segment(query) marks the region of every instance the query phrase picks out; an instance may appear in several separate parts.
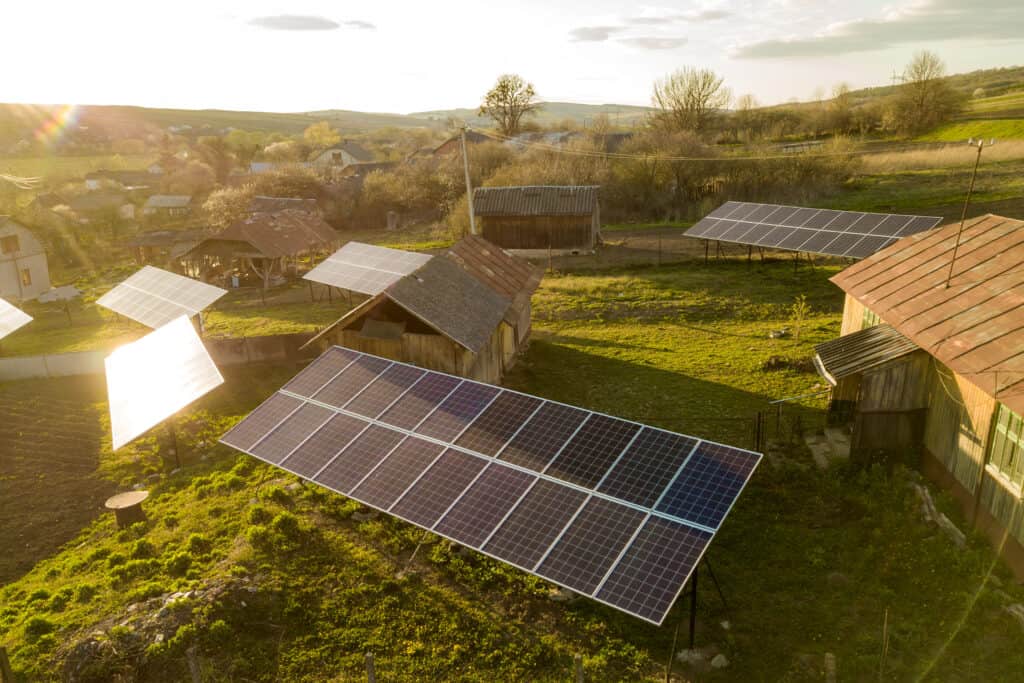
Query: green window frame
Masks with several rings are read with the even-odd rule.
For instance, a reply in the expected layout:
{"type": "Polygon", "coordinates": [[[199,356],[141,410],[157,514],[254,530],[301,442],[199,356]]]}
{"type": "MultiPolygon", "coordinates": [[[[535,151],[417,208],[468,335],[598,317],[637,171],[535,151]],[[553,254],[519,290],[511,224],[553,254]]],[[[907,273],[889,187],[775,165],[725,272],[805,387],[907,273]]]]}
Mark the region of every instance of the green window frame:
{"type": "Polygon", "coordinates": [[[865,307],[863,310],[862,319],[862,324],[861,329],[866,329],[870,327],[875,326],[881,323],[881,320],[879,316],[869,309],[865,307]]]}
{"type": "Polygon", "coordinates": [[[989,456],[989,465],[1017,486],[1021,486],[1024,478],[1024,418],[1000,403],[996,416],[989,456]]]}

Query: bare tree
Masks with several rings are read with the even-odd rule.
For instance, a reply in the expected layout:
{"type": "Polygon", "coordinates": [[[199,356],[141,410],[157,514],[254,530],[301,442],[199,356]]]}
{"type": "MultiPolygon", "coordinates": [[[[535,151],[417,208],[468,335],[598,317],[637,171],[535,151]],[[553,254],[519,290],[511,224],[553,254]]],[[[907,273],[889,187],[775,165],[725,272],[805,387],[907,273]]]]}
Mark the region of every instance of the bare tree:
{"type": "Polygon", "coordinates": [[[516,74],[505,74],[500,76],[495,84],[485,95],[478,114],[488,116],[494,120],[502,134],[510,136],[519,132],[521,120],[525,116],[535,114],[540,105],[535,101],[536,97],[535,87],[516,74]]]}
{"type": "Polygon", "coordinates": [[[673,129],[682,131],[687,130],[699,133],[708,129],[720,110],[728,106],[731,99],[731,92],[724,85],[724,79],[711,70],[691,67],[684,67],[673,72],[664,78],[654,83],[652,99],[654,105],[659,109],[656,118],[673,129]]]}
{"type": "Polygon", "coordinates": [[[849,86],[845,83],[839,83],[832,89],[832,98],[829,102],[828,109],[830,124],[834,133],[839,134],[848,132],[852,125],[853,98],[849,86]]]}
{"type": "Polygon", "coordinates": [[[905,133],[914,134],[927,130],[951,119],[960,109],[961,99],[946,82],[944,62],[934,53],[929,51],[919,51],[903,71],[904,84],[901,86],[896,103],[897,124],[905,133]]]}

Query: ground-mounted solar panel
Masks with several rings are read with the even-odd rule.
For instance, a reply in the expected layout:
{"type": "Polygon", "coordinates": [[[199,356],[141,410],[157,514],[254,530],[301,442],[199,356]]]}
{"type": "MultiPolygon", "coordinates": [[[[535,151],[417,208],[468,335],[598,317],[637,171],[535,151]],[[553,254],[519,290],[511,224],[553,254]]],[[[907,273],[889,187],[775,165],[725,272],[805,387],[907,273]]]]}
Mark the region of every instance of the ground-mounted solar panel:
{"type": "Polygon", "coordinates": [[[815,253],[853,258],[865,258],[903,237],[933,228],[941,222],[940,217],[843,211],[729,201],[714,210],[687,231],[687,236],[710,240],[736,243],[763,248],[815,253]]]}
{"type": "Polygon", "coordinates": [[[387,248],[356,242],[349,242],[307,273],[303,278],[316,282],[369,295],[378,294],[403,276],[413,273],[431,259],[430,255],[387,248]]]}
{"type": "MultiPolygon", "coordinates": [[[[222,377],[188,318],[183,316],[135,341],[119,347],[105,359],[106,377],[114,449],[122,447],[224,382],[222,377]]],[[[269,431],[276,429],[281,422],[295,412],[306,408],[302,401],[296,401],[282,395],[275,395],[258,414],[251,415],[252,422],[239,427],[232,441],[252,447],[269,431]]]]}
{"type": "Polygon", "coordinates": [[[31,321],[32,317],[0,298],[0,339],[7,336],[31,321]]]}
{"type": "Polygon", "coordinates": [[[647,621],[660,624],[760,461],[761,455],[484,384],[336,347],[322,355],[221,438],[224,443],[354,499],[647,621]]]}
{"type": "Polygon", "coordinates": [[[154,329],[161,327],[181,316],[191,317],[197,315],[225,294],[226,290],[151,266],[145,266],[97,300],[98,304],[154,329]]]}

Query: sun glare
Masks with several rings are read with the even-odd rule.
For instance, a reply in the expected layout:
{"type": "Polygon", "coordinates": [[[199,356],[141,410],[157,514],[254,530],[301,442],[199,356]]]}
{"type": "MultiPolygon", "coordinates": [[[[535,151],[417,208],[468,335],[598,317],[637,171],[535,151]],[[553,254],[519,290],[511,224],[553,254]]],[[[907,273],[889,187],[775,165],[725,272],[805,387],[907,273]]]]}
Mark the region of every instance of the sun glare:
{"type": "Polygon", "coordinates": [[[137,341],[121,346],[105,359],[105,363],[114,450],[121,447],[169,417],[222,383],[223,379],[188,318],[182,316],[137,341]]]}

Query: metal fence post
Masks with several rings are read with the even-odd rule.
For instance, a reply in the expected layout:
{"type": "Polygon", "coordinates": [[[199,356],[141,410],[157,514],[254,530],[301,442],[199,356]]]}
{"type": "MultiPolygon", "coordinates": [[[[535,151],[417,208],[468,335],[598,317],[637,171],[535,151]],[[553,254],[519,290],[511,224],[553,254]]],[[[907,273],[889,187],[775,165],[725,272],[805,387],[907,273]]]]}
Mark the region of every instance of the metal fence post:
{"type": "Polygon", "coordinates": [[[367,679],[368,683],[376,683],[375,671],[374,664],[374,657],[372,653],[365,653],[365,659],[367,675],[367,679]]]}
{"type": "Polygon", "coordinates": [[[584,683],[584,678],[582,656],[579,654],[574,654],[574,661],[575,679],[576,683],[584,683]]]}

